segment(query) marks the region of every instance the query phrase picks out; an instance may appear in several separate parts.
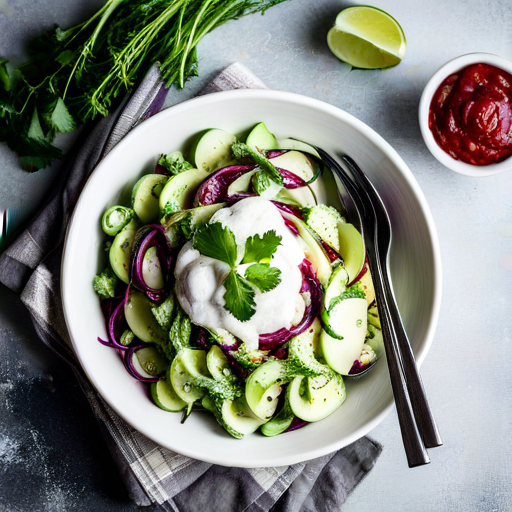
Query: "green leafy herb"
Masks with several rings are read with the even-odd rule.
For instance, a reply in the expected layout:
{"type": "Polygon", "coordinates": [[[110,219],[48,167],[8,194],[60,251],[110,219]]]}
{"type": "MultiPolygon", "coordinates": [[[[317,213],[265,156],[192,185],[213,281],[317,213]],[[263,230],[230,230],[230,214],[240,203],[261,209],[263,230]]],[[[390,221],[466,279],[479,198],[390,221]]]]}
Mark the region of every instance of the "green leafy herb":
{"type": "Polygon", "coordinates": [[[271,266],[267,263],[255,263],[247,268],[245,272],[245,279],[258,288],[262,293],[270,291],[276,287],[281,281],[280,277],[281,273],[280,269],[271,266]]]}
{"type": "Polygon", "coordinates": [[[108,114],[118,106],[124,96],[136,87],[151,66],[158,61],[165,85],[182,88],[187,80],[197,74],[197,46],[204,36],[227,21],[257,12],[261,12],[285,0],[106,0],[105,4],[88,20],[68,29],[53,29],[32,40],[28,48],[29,61],[13,69],[5,58],[0,57],[0,141],[7,143],[22,159],[22,163],[27,170],[34,171],[46,166],[61,155],[61,151],[50,143],[57,133],[72,131],[78,125],[108,114]],[[44,136],[35,128],[28,133],[36,110],[44,136]]]}
{"type": "Polygon", "coordinates": [[[277,248],[281,243],[282,237],[276,234],[275,230],[271,230],[264,233],[262,237],[257,234],[251,237],[247,238],[245,246],[245,252],[241,263],[269,263],[277,248]]]}
{"type": "Polygon", "coordinates": [[[271,162],[261,154],[246,144],[238,142],[234,142],[231,147],[234,156],[238,159],[249,158],[255,162],[268,176],[272,180],[279,185],[283,185],[283,178],[281,174],[271,162]]]}
{"type": "Polygon", "coordinates": [[[204,255],[227,263],[232,269],[236,265],[237,255],[237,248],[234,233],[228,228],[217,222],[207,225],[197,231],[193,238],[192,244],[194,248],[204,255]]]}
{"type": "Polygon", "coordinates": [[[108,268],[102,272],[94,277],[93,282],[93,286],[94,290],[98,295],[101,299],[105,299],[110,298],[115,296],[115,289],[118,283],[118,279],[112,271],[108,268]]]}
{"type": "Polygon", "coordinates": [[[178,151],[161,156],[158,162],[158,164],[165,168],[169,172],[174,175],[178,174],[187,170],[193,168],[193,165],[186,161],[182,153],[178,151]]]}
{"type": "Polygon", "coordinates": [[[265,191],[271,187],[271,180],[265,172],[260,170],[255,173],[252,179],[252,186],[255,192],[259,195],[263,195],[265,191]]]}
{"type": "Polygon", "coordinates": [[[224,295],[225,304],[224,308],[231,313],[239,320],[243,322],[247,321],[254,315],[256,303],[254,302],[255,293],[249,282],[239,275],[236,270],[231,270],[224,282],[224,284],[226,291],[224,295]]]}

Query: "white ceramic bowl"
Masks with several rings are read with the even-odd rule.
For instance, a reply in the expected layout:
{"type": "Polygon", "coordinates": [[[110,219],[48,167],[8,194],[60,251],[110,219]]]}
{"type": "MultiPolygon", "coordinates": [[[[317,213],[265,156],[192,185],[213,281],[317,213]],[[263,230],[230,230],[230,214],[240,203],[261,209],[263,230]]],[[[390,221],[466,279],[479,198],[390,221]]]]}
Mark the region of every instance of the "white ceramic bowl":
{"type": "Polygon", "coordinates": [[[338,411],[324,420],[293,432],[271,438],[253,433],[240,442],[231,437],[207,414],[193,414],[184,425],[180,425],[180,415],[164,412],[152,403],[146,386],[136,381],[127,373],[115,352],[96,341],[97,336],[107,336],[98,300],[92,288],[92,278],[105,266],[104,237],[100,225],[101,213],[129,190],[141,175],[153,171],[158,154],[182,148],[193,134],[211,127],[222,128],[236,134],[263,120],[278,137],[290,136],[315,144],[334,154],[345,152],[353,157],[374,182],[388,208],[393,228],[391,271],[400,309],[418,362],[422,362],[432,341],[439,311],[441,292],[441,266],[436,230],[425,198],[409,169],[393,148],[365,124],[333,106],[313,99],[289,93],[259,90],[237,90],[200,97],[167,109],[146,121],[126,136],[98,166],[88,181],[75,208],[66,239],[62,270],[62,294],[65,316],[75,351],[90,381],[117,413],[135,428],[164,447],[197,459],[227,466],[250,467],[281,466],[318,457],[345,446],[363,436],[381,422],[392,406],[393,399],[385,360],[379,361],[373,371],[360,380],[347,382],[348,399],[338,411]]]}
{"type": "Polygon", "coordinates": [[[454,171],[468,176],[479,177],[494,175],[512,169],[512,156],[499,163],[484,166],[478,166],[469,164],[453,158],[438,145],[429,127],[429,111],[432,98],[441,83],[450,75],[472,64],[481,63],[489,64],[502,69],[512,74],[512,62],[505,59],[497,55],[488,53],[470,53],[456,58],[446,63],[434,74],[425,87],[420,100],[419,111],[419,122],[422,135],[427,146],[435,158],[446,167],[454,171]]]}

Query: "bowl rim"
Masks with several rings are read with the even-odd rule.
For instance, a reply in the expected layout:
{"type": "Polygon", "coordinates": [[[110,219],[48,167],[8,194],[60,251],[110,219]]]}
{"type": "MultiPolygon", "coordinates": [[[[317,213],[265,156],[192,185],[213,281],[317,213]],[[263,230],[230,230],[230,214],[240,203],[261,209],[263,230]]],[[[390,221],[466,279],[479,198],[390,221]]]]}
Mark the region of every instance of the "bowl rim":
{"type": "Polygon", "coordinates": [[[474,177],[491,176],[512,169],[512,156],[501,162],[484,166],[477,166],[454,159],[437,144],[429,127],[429,111],[432,98],[441,83],[450,75],[472,64],[482,63],[492,65],[512,74],[512,62],[496,54],[483,52],[474,52],[459,56],[443,64],[434,74],[427,83],[421,95],[418,112],[420,129],[425,143],[432,154],[439,162],[449,169],[461,174],[474,177]]]}
{"type": "Polygon", "coordinates": [[[162,443],[142,422],[136,422],[126,419],[121,409],[100,391],[101,387],[88,372],[80,356],[82,348],[74,337],[67,305],[72,303],[73,296],[72,277],[74,268],[71,260],[68,256],[72,239],[80,234],[74,230],[84,196],[83,192],[89,185],[95,174],[108,167],[111,160],[115,159],[117,153],[122,151],[124,145],[128,145],[144,131],[150,131],[153,124],[159,122],[163,116],[173,116],[175,112],[188,109],[190,105],[203,106],[223,100],[243,98],[247,100],[269,99],[294,104],[320,111],[338,118],[360,132],[379,148],[386,156],[392,160],[401,176],[413,193],[424,218],[430,243],[433,267],[433,301],[423,343],[415,354],[418,367],[422,364],[432,344],[440,312],[442,288],[442,275],[440,250],[436,227],[425,196],[410,169],[392,146],[370,127],[352,115],[328,103],[295,93],[260,89],[240,89],[220,92],[193,98],[165,109],[146,120],[130,132],[112,150],[108,155],[99,162],[87,180],[73,211],[66,233],[61,268],[61,293],[64,316],[74,351],[80,364],[93,386],[116,413],[134,428],[158,444],[183,455],[210,463],[226,466],[251,468],[289,465],[319,457],[344,447],[364,436],[384,420],[393,407],[393,399],[372,419],[349,435],[325,444],[318,448],[302,449],[299,455],[277,456],[267,455],[256,462],[249,460],[240,461],[230,455],[221,459],[198,453],[191,448],[162,443]]]}

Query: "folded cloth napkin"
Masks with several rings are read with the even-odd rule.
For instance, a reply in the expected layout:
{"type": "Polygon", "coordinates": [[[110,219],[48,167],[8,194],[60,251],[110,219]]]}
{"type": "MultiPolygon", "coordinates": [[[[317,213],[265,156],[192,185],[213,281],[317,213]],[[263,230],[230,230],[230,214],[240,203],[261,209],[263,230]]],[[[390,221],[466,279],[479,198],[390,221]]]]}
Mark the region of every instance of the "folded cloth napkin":
{"type": "MultiPolygon", "coordinates": [[[[21,295],[21,300],[29,310],[36,330],[42,341],[66,361],[73,369],[87,397],[133,501],[142,506],[154,504],[158,508],[169,511],[194,512],[198,510],[235,511],[338,511],[350,492],[372,468],[382,449],[379,444],[365,437],[337,452],[310,461],[283,467],[250,469],[222,467],[191,459],[161,447],[126,424],[105,402],[88,381],[74,355],[64,320],[60,295],[60,268],[64,237],[73,208],[88,177],[99,161],[132,128],[162,108],[167,92],[161,81],[158,68],[153,67],[128,102],[119,107],[116,113],[103,119],[87,134],[79,149],[65,164],[59,179],[45,205],[32,222],[0,257],[0,282],[21,295]]],[[[264,84],[241,64],[236,63],[223,70],[202,92],[207,93],[236,88],[265,88],[264,84]]]]}

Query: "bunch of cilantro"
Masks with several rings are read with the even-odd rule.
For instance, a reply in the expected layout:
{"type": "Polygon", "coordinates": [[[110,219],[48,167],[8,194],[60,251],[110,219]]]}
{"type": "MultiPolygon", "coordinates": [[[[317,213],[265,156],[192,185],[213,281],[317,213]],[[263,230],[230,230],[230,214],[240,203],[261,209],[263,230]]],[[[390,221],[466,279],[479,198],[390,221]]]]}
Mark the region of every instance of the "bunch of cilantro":
{"type": "Polygon", "coordinates": [[[45,33],[31,42],[28,49],[30,60],[14,69],[7,60],[0,56],[0,141],[4,142],[19,155],[22,166],[28,171],[37,171],[61,156],[61,150],[53,144],[56,134],[70,132],[80,125],[94,119],[99,115],[105,116],[117,106],[124,95],[135,87],[154,63],[159,62],[163,79],[168,87],[172,85],[182,88],[190,77],[197,75],[196,46],[204,36],[223,23],[256,12],[261,12],[285,0],[107,0],[104,6],[87,21],[66,30],[58,28],[45,33]]]}
{"type": "Polygon", "coordinates": [[[276,287],[281,281],[281,271],[269,264],[277,248],[281,243],[282,237],[277,235],[274,230],[267,231],[261,236],[257,234],[246,239],[242,260],[238,263],[238,250],[234,234],[229,228],[218,222],[207,225],[196,232],[192,240],[193,247],[204,255],[224,262],[231,268],[223,283],[226,291],[223,297],[225,301],[225,309],[242,322],[248,321],[255,313],[255,288],[259,289],[263,293],[270,291],[276,287]],[[250,264],[245,270],[243,276],[237,269],[238,265],[250,264]]]}

